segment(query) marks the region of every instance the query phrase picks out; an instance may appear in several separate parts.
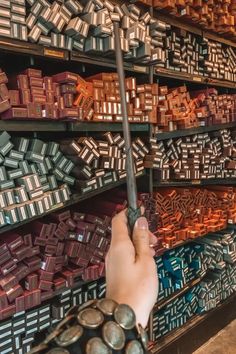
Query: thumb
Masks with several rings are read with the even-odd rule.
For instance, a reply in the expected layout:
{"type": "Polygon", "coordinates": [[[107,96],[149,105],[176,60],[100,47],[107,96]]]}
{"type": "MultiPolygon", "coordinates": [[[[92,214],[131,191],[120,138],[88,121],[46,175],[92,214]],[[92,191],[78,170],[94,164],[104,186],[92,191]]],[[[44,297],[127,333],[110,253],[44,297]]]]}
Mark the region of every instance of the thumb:
{"type": "Polygon", "coordinates": [[[136,222],[134,227],[133,234],[133,243],[135,248],[136,254],[138,257],[142,257],[144,255],[150,255],[149,235],[149,229],[147,219],[144,217],[140,217],[136,222]]]}

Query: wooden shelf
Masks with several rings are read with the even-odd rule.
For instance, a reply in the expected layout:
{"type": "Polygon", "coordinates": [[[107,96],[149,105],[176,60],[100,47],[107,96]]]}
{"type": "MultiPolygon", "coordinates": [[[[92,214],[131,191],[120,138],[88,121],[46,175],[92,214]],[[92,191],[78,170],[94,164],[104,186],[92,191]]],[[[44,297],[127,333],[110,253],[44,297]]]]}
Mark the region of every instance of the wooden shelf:
{"type": "MultiPolygon", "coordinates": [[[[122,132],[122,123],[110,122],[72,122],[70,120],[66,121],[49,120],[30,119],[20,120],[15,120],[0,120],[0,131],[21,132],[100,132],[105,131],[118,132],[122,132]]],[[[132,132],[149,132],[150,123],[130,123],[130,128],[132,132]]]]}
{"type": "Polygon", "coordinates": [[[154,181],[153,184],[154,188],[167,187],[196,187],[200,186],[219,185],[236,185],[236,178],[228,178],[222,179],[216,178],[214,179],[199,180],[195,180],[187,181],[189,180],[181,181],[154,181]]]}
{"type": "MultiPolygon", "coordinates": [[[[49,210],[49,211],[45,213],[15,224],[9,225],[4,226],[0,228],[0,234],[16,229],[33,221],[39,219],[52,213],[69,207],[74,205],[85,200],[87,200],[98,195],[115,188],[126,184],[126,178],[121,180],[103,187],[91,192],[87,193],[83,195],[77,194],[72,195],[70,201],[66,203],[62,203],[49,210]]],[[[138,178],[145,176],[145,173],[141,174],[136,176],[138,178]]]]}
{"type": "Polygon", "coordinates": [[[46,47],[40,46],[42,45],[34,44],[29,42],[3,37],[0,36],[0,50],[3,52],[19,54],[24,55],[33,55],[33,56],[49,58],[54,59],[68,61],[69,59],[69,51],[55,48],[46,47]]]}
{"type": "Polygon", "coordinates": [[[180,328],[173,331],[162,338],[158,339],[157,343],[153,344],[150,348],[150,354],[177,354],[182,353],[187,354],[191,354],[213,336],[223,328],[228,325],[231,321],[235,319],[236,309],[236,294],[233,295],[223,302],[216,308],[202,315],[196,315],[180,328]]]}
{"type": "Polygon", "coordinates": [[[175,79],[187,82],[190,82],[204,85],[209,86],[220,87],[232,89],[236,89],[236,83],[229,81],[223,80],[213,79],[209,77],[200,76],[196,75],[192,75],[168,69],[162,68],[157,68],[159,67],[155,68],[155,75],[161,77],[175,79]]]}
{"type": "Polygon", "coordinates": [[[184,294],[189,290],[201,282],[205,276],[204,277],[198,278],[192,281],[187,284],[181,289],[175,292],[169,296],[169,297],[162,300],[159,303],[157,302],[153,309],[154,312],[158,312],[174,300],[180,296],[184,294]]]}
{"type": "Polygon", "coordinates": [[[218,130],[236,128],[236,121],[230,123],[220,124],[209,126],[200,127],[194,128],[177,130],[168,132],[160,132],[156,133],[157,142],[158,141],[172,139],[197,134],[201,134],[203,133],[216,131],[218,130]]]}
{"type": "MultiPolygon", "coordinates": [[[[114,132],[118,131],[118,132],[122,131],[122,123],[98,122],[78,122],[74,123],[69,123],[69,131],[78,132],[85,132],[89,131],[90,132],[109,131],[114,132]]],[[[150,123],[130,123],[130,128],[131,132],[149,132],[150,123]]]]}

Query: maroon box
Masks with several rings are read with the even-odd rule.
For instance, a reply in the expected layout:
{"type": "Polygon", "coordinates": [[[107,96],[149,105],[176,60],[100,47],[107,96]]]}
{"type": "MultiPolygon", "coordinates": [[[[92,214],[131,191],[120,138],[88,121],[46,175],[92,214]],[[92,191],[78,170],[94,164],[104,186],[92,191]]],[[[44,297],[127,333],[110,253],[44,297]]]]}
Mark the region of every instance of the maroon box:
{"type": "Polygon", "coordinates": [[[12,275],[15,277],[16,277],[18,283],[23,279],[29,274],[30,274],[31,270],[23,263],[21,262],[17,264],[17,268],[12,271],[12,275]]]}
{"type": "Polygon", "coordinates": [[[2,100],[9,100],[9,92],[6,85],[4,84],[0,84],[0,96],[2,100]]]}
{"type": "Polygon", "coordinates": [[[32,269],[35,267],[39,267],[36,269],[40,269],[41,262],[41,258],[37,256],[33,256],[33,257],[28,258],[24,260],[24,262],[27,266],[28,267],[32,269]]]}
{"type": "Polygon", "coordinates": [[[30,77],[29,78],[29,84],[31,88],[34,87],[44,88],[43,87],[43,80],[42,78],[30,77]]]}
{"type": "Polygon", "coordinates": [[[78,75],[74,73],[68,72],[64,72],[57,74],[53,76],[52,77],[53,81],[57,83],[77,83],[78,81],[78,75]]]}
{"type": "Polygon", "coordinates": [[[31,274],[27,276],[25,282],[25,290],[26,288],[29,292],[30,291],[34,290],[38,288],[38,275],[36,274],[31,274]]]}
{"type": "Polygon", "coordinates": [[[45,95],[45,90],[43,88],[39,87],[31,87],[31,95],[34,96],[40,96],[45,95]]]}
{"type": "Polygon", "coordinates": [[[32,250],[30,246],[27,246],[23,244],[23,245],[19,247],[13,251],[12,250],[12,254],[13,254],[15,259],[17,259],[17,261],[21,261],[26,258],[32,256],[32,250]]]}
{"type": "Polygon", "coordinates": [[[23,294],[22,296],[20,296],[15,299],[16,313],[23,311],[25,311],[25,298],[23,294]]]}
{"type": "Polygon", "coordinates": [[[23,236],[24,244],[27,246],[33,247],[33,243],[32,236],[31,234],[27,234],[23,236]]]}
{"type": "Polygon", "coordinates": [[[42,113],[44,118],[54,119],[58,119],[59,115],[58,113],[58,109],[56,108],[55,104],[51,104],[47,103],[42,106],[42,113]]]}
{"type": "Polygon", "coordinates": [[[66,281],[65,279],[61,277],[58,277],[54,279],[54,282],[53,280],[55,290],[61,290],[65,288],[66,288],[66,281]]]}
{"type": "Polygon", "coordinates": [[[65,245],[63,244],[65,243],[59,242],[57,246],[56,255],[57,256],[62,256],[64,249],[65,245]]]}
{"type": "Polygon", "coordinates": [[[8,305],[7,308],[6,308],[2,310],[0,310],[0,320],[3,320],[7,318],[11,317],[15,314],[16,310],[16,306],[14,305],[8,305]]]}
{"type": "Polygon", "coordinates": [[[57,238],[48,238],[46,241],[46,245],[57,246],[57,245],[59,241],[57,238]]]}
{"type": "Polygon", "coordinates": [[[8,301],[7,296],[5,291],[0,290],[0,309],[6,308],[8,305],[8,301]]]}
{"type": "Polygon", "coordinates": [[[46,254],[55,255],[57,250],[57,246],[51,245],[46,245],[45,250],[45,252],[46,254]]]}
{"type": "Polygon", "coordinates": [[[6,252],[1,254],[0,259],[0,266],[5,263],[12,258],[12,256],[9,251],[8,249],[6,252]]]}
{"type": "Polygon", "coordinates": [[[46,246],[46,244],[47,240],[43,238],[37,237],[36,236],[34,243],[34,245],[40,246],[44,247],[42,246],[46,246]]]}
{"type": "Polygon", "coordinates": [[[16,286],[12,288],[7,291],[6,290],[7,297],[9,302],[12,303],[17,297],[22,295],[23,294],[23,290],[21,286],[18,283],[16,286]]]}
{"type": "Polygon", "coordinates": [[[28,103],[27,106],[27,111],[28,111],[27,113],[29,118],[34,118],[38,119],[42,118],[42,106],[38,103],[28,103]]]}
{"type": "Polygon", "coordinates": [[[55,92],[53,85],[53,82],[52,77],[44,77],[43,80],[43,86],[46,91],[51,91],[55,92]]]}
{"type": "Polygon", "coordinates": [[[25,310],[26,310],[39,305],[41,304],[41,293],[40,289],[31,291],[26,291],[24,292],[25,302],[25,310]]]}
{"type": "Polygon", "coordinates": [[[17,266],[17,263],[12,259],[6,262],[7,263],[2,264],[0,268],[1,270],[2,275],[6,276],[8,274],[14,270],[17,266]]]}
{"type": "Polygon", "coordinates": [[[47,103],[52,104],[55,102],[54,93],[54,91],[46,91],[46,99],[47,103]]]}
{"type": "Polygon", "coordinates": [[[73,118],[77,118],[79,119],[78,113],[79,115],[79,113],[77,108],[67,108],[59,110],[59,117],[61,118],[65,118],[69,117],[73,118]]]}
{"type": "Polygon", "coordinates": [[[0,113],[2,113],[8,111],[11,107],[11,106],[8,100],[3,100],[5,101],[0,101],[0,113]]]}
{"type": "MultiPolygon", "coordinates": [[[[25,75],[19,75],[15,78],[17,79],[17,87],[22,90],[28,90],[29,88],[29,84],[28,77],[25,75]]],[[[15,89],[16,87],[16,86],[14,87],[15,89]]]]}
{"type": "Polygon", "coordinates": [[[9,247],[10,251],[14,251],[15,250],[19,247],[24,245],[23,239],[20,235],[16,234],[7,234],[7,238],[6,238],[8,249],[9,247]]]}
{"type": "Polygon", "coordinates": [[[40,280],[44,280],[47,281],[52,282],[54,275],[54,273],[52,272],[45,271],[41,269],[39,271],[40,280]]]}
{"type": "Polygon", "coordinates": [[[20,100],[23,105],[27,105],[27,104],[31,103],[31,94],[29,89],[21,89],[20,92],[20,100]]]}
{"type": "Polygon", "coordinates": [[[9,90],[9,97],[10,105],[13,106],[19,106],[20,104],[20,95],[19,90],[9,90]]]}
{"type": "Polygon", "coordinates": [[[49,291],[51,290],[53,286],[53,282],[46,281],[44,280],[40,280],[39,283],[39,289],[45,291],[49,291]]]}
{"type": "Polygon", "coordinates": [[[18,281],[16,277],[12,274],[8,274],[7,276],[0,278],[0,287],[5,291],[7,291],[18,284],[18,281]]]}
{"type": "MultiPolygon", "coordinates": [[[[12,108],[3,113],[2,112],[1,118],[4,119],[20,118],[23,119],[28,117],[28,113],[26,108],[23,108],[16,107],[12,108]]],[[[1,102],[0,105],[1,107],[1,102]]]]}
{"type": "Polygon", "coordinates": [[[40,78],[42,77],[42,71],[37,69],[30,68],[26,69],[23,73],[23,74],[29,76],[27,77],[40,78]]]}
{"type": "Polygon", "coordinates": [[[46,96],[44,95],[36,95],[32,96],[32,101],[33,103],[37,103],[43,105],[45,105],[47,103],[46,96]]]}

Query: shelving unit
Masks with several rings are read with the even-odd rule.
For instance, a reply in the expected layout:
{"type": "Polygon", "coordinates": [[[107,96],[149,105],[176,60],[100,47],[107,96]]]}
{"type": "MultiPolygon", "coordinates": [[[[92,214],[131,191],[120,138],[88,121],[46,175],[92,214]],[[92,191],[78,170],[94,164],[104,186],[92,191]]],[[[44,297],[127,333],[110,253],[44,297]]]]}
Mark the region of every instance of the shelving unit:
{"type": "MultiPolygon", "coordinates": [[[[18,228],[19,227],[27,224],[35,220],[41,219],[41,218],[54,212],[57,211],[64,209],[77,204],[85,200],[91,199],[92,198],[98,195],[116,188],[122,186],[126,184],[126,179],[121,180],[103,187],[94,191],[82,194],[77,194],[79,193],[72,194],[70,201],[69,201],[65,203],[59,204],[53,208],[49,211],[45,213],[15,224],[4,226],[0,228],[0,235],[18,228]]],[[[140,178],[145,176],[145,174],[139,174],[136,178],[140,178]]]]}
{"type": "Polygon", "coordinates": [[[170,353],[176,354],[180,351],[186,354],[192,354],[193,351],[198,349],[202,345],[210,338],[212,337],[223,328],[227,326],[231,321],[235,319],[236,303],[236,296],[234,293],[230,298],[223,302],[218,307],[203,315],[197,315],[195,316],[179,329],[173,331],[169,334],[162,338],[158,340],[158,343],[150,347],[151,354],[166,354],[170,353]]]}
{"type": "Polygon", "coordinates": [[[158,188],[159,187],[195,187],[213,185],[231,185],[235,186],[236,184],[236,179],[230,178],[226,179],[208,179],[204,180],[178,181],[154,181],[154,187],[158,188]]]}
{"type": "MultiPolygon", "coordinates": [[[[212,311],[202,316],[196,316],[181,328],[172,332],[152,345],[150,350],[152,354],[178,354],[181,350],[185,354],[189,354],[211,336],[235,318],[236,304],[236,294],[212,311]]],[[[35,59],[62,64],[69,67],[71,64],[81,66],[92,66],[99,71],[116,71],[116,64],[113,58],[95,56],[76,51],[71,52],[55,48],[49,48],[27,42],[0,37],[0,52],[5,55],[10,56],[20,55],[33,63],[35,59]]],[[[48,120],[32,121],[28,120],[6,121],[0,120],[0,131],[6,130],[15,134],[30,133],[51,134],[55,133],[54,139],[63,135],[63,138],[70,135],[96,133],[108,131],[113,132],[122,132],[122,124],[111,122],[85,122],[65,120],[48,120]]],[[[224,80],[211,79],[205,76],[191,75],[152,66],[141,65],[130,62],[125,62],[125,70],[128,75],[146,76],[146,82],[152,83],[161,78],[168,80],[173,84],[173,80],[178,80],[182,83],[189,84],[197,84],[203,87],[214,87],[223,89],[227,92],[236,92],[236,83],[224,80]]],[[[154,137],[159,141],[216,131],[222,129],[236,129],[236,122],[218,125],[165,132],[159,132],[154,125],[146,123],[131,123],[130,128],[133,136],[143,135],[148,141],[148,137],[154,137]]],[[[129,1],[138,4],[160,19],[176,27],[207,38],[236,48],[236,42],[217,36],[209,31],[205,31],[175,18],[153,10],[153,8],[141,5],[139,1],[129,1]]],[[[74,194],[69,202],[58,206],[49,212],[19,224],[10,225],[0,228],[0,235],[16,229],[53,212],[69,207],[100,194],[121,186],[125,185],[126,181],[122,180],[90,193],[82,195],[74,194]]],[[[160,182],[153,180],[153,173],[149,170],[148,190],[153,193],[153,188],[172,187],[195,187],[211,185],[236,185],[236,179],[222,179],[183,181],[164,181],[160,182]]],[[[166,299],[162,300],[155,306],[154,311],[160,310],[179,296],[182,295],[194,286],[200,283],[202,279],[198,278],[189,283],[166,299]]],[[[198,240],[189,239],[174,245],[173,249],[198,240]]],[[[80,281],[75,286],[81,286],[87,283],[80,281]]],[[[62,290],[52,295],[54,296],[61,294],[62,290]]],[[[113,0],[119,3],[121,1],[113,0]]]]}

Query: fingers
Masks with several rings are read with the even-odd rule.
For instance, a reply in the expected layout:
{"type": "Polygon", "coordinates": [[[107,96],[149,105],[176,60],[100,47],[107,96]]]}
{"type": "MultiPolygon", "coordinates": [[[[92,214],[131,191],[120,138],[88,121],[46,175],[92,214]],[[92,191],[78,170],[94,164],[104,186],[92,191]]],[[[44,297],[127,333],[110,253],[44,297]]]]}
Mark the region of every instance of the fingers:
{"type": "Polygon", "coordinates": [[[150,247],[152,245],[156,245],[158,241],[156,236],[152,233],[149,231],[149,241],[150,239],[149,243],[150,241],[150,247]]]}
{"type": "Polygon", "coordinates": [[[115,216],[112,220],[112,241],[121,241],[128,240],[130,239],[128,229],[128,223],[126,213],[126,209],[115,216]]]}
{"type": "Polygon", "coordinates": [[[133,233],[133,242],[135,249],[137,257],[140,258],[146,255],[150,255],[150,237],[149,232],[147,219],[145,217],[141,217],[136,221],[133,233]]]}

